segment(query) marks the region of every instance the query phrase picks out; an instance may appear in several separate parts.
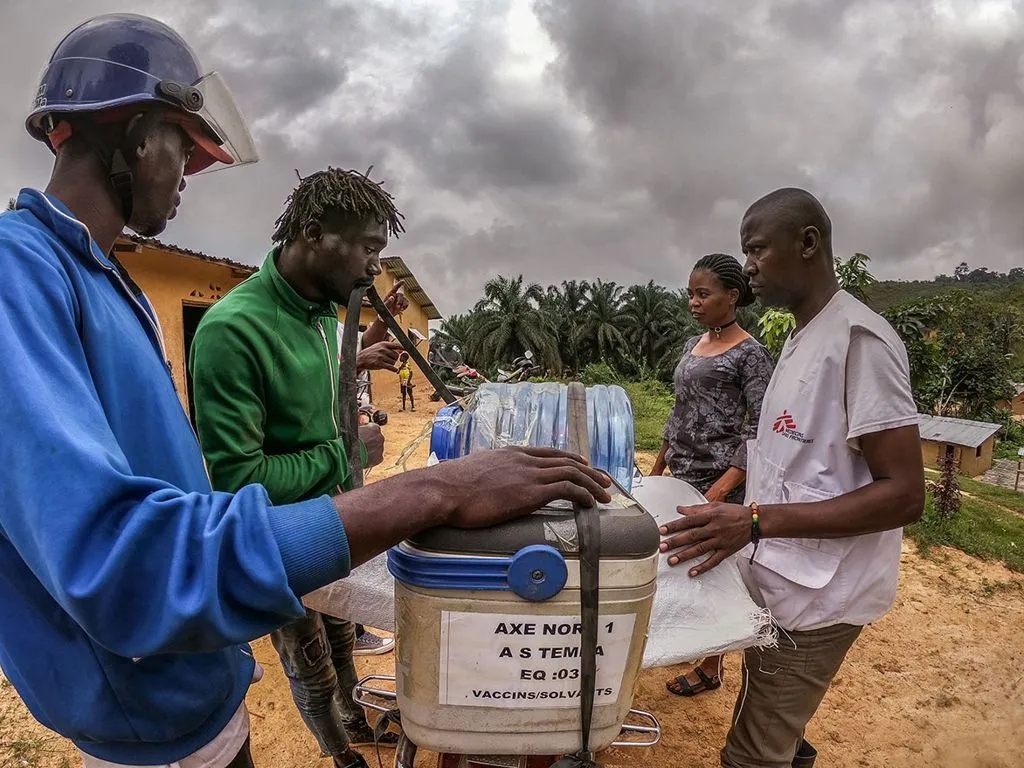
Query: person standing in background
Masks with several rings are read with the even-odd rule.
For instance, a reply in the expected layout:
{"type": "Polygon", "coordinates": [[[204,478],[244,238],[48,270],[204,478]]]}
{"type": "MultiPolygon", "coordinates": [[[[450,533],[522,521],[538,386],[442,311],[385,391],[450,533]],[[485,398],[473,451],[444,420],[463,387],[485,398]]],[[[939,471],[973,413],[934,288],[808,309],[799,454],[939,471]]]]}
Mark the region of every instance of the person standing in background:
{"type": "Polygon", "coordinates": [[[415,413],[415,405],[413,391],[414,385],[412,381],[413,371],[408,353],[403,351],[399,357],[400,365],[398,371],[401,392],[402,404],[402,410],[406,411],[406,400],[408,399],[411,411],[415,413]]]}
{"type": "MultiPolygon", "coordinates": [[[[748,442],[756,437],[761,404],[775,364],[769,352],[737,323],[736,309],[754,302],[748,281],[737,258],[724,254],[710,254],[699,260],[692,271],[688,283],[689,307],[696,321],[709,330],[688,340],[674,375],[675,403],[665,427],[663,444],[651,474],[662,475],[668,467],[674,477],[691,484],[710,501],[743,502],[748,442]]],[[[666,684],[670,693],[690,697],[722,686],[723,656],[717,655],[706,658],[690,672],[675,678],[666,684]]]]}

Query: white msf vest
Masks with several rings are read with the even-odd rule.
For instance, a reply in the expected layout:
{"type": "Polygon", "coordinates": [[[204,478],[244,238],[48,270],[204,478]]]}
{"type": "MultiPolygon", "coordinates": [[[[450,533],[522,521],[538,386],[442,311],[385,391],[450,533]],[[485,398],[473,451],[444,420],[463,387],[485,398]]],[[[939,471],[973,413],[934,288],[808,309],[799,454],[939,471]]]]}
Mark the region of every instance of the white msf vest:
{"type": "MultiPolygon", "coordinates": [[[[746,501],[765,505],[823,501],[870,484],[874,480],[853,436],[917,423],[919,417],[910,392],[909,367],[905,349],[897,334],[885,320],[842,290],[806,327],[787,341],[764,398],[757,438],[749,443],[746,501]],[[847,358],[853,332],[867,332],[898,353],[879,369],[877,402],[885,403],[880,414],[872,411],[872,422],[850,425],[846,406],[847,358]]],[[[882,617],[893,605],[897,585],[902,533],[902,529],[839,539],[762,539],[750,565],[751,545],[741,553],[741,571],[754,600],[768,608],[783,629],[805,631],[843,623],[863,625],[882,617]]]]}

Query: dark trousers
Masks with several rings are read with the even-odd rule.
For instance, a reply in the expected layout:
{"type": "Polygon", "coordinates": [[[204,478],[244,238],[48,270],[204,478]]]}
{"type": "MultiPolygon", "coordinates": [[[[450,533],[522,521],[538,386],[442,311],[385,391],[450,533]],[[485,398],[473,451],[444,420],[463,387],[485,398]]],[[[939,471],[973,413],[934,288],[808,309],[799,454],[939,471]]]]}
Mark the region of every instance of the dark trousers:
{"type": "Polygon", "coordinates": [[[402,384],[401,385],[402,408],[406,409],[406,399],[408,395],[409,406],[414,409],[415,405],[412,385],[402,384]]]}
{"type": "Polygon", "coordinates": [[[779,647],[774,649],[745,649],[742,685],[735,707],[732,726],[721,754],[721,768],[788,768],[792,766],[813,765],[813,750],[803,741],[804,729],[814,714],[862,628],[842,624],[811,631],[780,633],[779,647]]]}
{"type": "Polygon", "coordinates": [[[346,725],[365,724],[365,712],[354,700],[353,693],[358,680],[352,655],[356,627],[351,623],[307,609],[305,617],[274,632],[271,637],[289,682],[293,699],[304,722],[317,740],[324,755],[344,755],[350,746],[346,725]]]}

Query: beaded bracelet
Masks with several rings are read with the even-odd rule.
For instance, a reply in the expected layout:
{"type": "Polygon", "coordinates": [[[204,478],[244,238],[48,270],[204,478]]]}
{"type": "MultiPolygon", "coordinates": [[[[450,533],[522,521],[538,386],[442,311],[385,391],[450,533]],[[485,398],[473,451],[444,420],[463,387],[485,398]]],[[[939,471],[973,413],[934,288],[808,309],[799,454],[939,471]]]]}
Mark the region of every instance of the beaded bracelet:
{"type": "Polygon", "coordinates": [[[754,560],[759,542],[761,538],[761,534],[759,518],[759,508],[757,502],[751,502],[750,506],[751,514],[751,541],[754,546],[751,556],[750,561],[751,565],[754,560]]]}

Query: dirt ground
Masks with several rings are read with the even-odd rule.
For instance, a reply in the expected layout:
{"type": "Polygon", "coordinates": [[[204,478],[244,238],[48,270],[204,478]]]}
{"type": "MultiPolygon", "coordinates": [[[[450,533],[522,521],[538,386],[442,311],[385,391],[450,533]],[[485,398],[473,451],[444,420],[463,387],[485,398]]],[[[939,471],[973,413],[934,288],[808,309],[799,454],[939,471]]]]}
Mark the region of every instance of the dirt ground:
{"type": "MultiPolygon", "coordinates": [[[[809,728],[808,738],[820,751],[819,766],[834,768],[1017,768],[1024,765],[1024,579],[1002,567],[977,560],[956,551],[939,551],[924,559],[908,542],[903,551],[901,588],[895,610],[862,634],[809,728]]],[[[740,656],[732,653],[726,660],[725,684],[721,690],[689,700],[668,695],[663,682],[686,667],[647,671],[640,679],[635,706],[657,713],[665,731],[660,745],[647,750],[614,750],[600,757],[605,766],[643,765],[647,768],[717,767],[717,754],[726,733],[739,681],[740,656]]],[[[294,708],[281,667],[268,640],[255,642],[255,652],[267,675],[249,694],[256,765],[268,768],[329,768],[294,708]]],[[[81,765],[73,748],[35,723],[8,683],[0,680],[0,768],[52,768],[81,765]]],[[[393,415],[385,428],[388,444],[385,468],[394,462],[398,453],[422,433],[436,404],[422,403],[417,414],[397,412],[398,403],[382,403],[393,415]]],[[[360,672],[393,673],[393,655],[357,660],[360,672]]],[[[412,455],[408,467],[422,466],[428,453],[425,440],[412,455]]],[[[368,482],[400,470],[379,468],[370,473],[368,482]]],[[[640,456],[641,468],[650,467],[651,456],[640,456]]],[[[382,749],[385,766],[391,765],[392,753],[382,749]]],[[[431,756],[423,755],[422,765],[431,765],[431,756]]],[[[373,749],[365,753],[373,766],[373,749]]]]}

